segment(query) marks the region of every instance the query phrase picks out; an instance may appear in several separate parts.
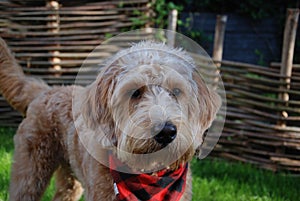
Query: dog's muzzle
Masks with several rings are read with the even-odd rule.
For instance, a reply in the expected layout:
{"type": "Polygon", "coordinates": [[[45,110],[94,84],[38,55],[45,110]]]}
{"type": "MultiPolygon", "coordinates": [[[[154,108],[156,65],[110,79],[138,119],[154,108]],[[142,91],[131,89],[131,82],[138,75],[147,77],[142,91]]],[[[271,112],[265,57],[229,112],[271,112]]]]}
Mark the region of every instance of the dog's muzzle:
{"type": "Polygon", "coordinates": [[[171,122],[167,122],[164,124],[159,124],[155,125],[152,129],[153,134],[154,132],[154,137],[155,141],[163,146],[165,146],[172,142],[176,137],[177,135],[177,130],[176,126],[172,123],[171,122]]]}

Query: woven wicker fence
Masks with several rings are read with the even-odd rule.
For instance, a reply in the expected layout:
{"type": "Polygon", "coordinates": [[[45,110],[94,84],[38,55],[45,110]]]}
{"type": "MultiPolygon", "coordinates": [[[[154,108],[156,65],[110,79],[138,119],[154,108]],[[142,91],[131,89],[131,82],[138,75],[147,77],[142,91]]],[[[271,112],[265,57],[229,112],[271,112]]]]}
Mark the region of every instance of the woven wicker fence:
{"type": "Polygon", "coordinates": [[[223,132],[214,154],[220,156],[245,162],[249,162],[274,171],[281,170],[288,170],[296,173],[300,173],[300,70],[299,65],[293,65],[293,53],[296,40],[297,27],[299,15],[299,9],[288,9],[284,32],[281,63],[272,63],[269,67],[259,66],[227,61],[217,62],[222,60],[222,52],[225,27],[227,18],[223,16],[217,17],[215,40],[213,57],[219,67],[226,90],[227,104],[227,116],[223,132]]]}
{"type": "MultiPolygon", "coordinates": [[[[41,78],[51,85],[73,84],[78,71],[83,62],[90,52],[103,41],[112,36],[118,34],[131,28],[143,28],[150,25],[150,17],[152,13],[150,6],[150,0],[104,1],[94,0],[76,0],[72,1],[62,0],[58,1],[52,0],[37,0],[27,1],[15,0],[5,1],[0,1],[0,36],[4,38],[13,52],[26,73],[41,78]]],[[[10,107],[2,97],[0,97],[0,125],[15,126],[21,121],[22,117],[10,107]]],[[[94,55],[99,59],[106,57],[115,50],[108,47],[94,55]]],[[[94,64],[99,63],[99,60],[94,60],[94,64]]],[[[86,83],[90,77],[86,77],[86,83]]]]}
{"type": "Polygon", "coordinates": [[[222,78],[226,89],[227,105],[227,113],[226,120],[222,135],[216,148],[214,154],[231,159],[252,163],[271,170],[276,171],[281,169],[288,170],[295,172],[300,172],[300,90],[300,65],[294,65],[291,83],[291,88],[288,90],[282,90],[280,86],[284,86],[287,84],[281,81],[280,70],[280,65],[275,64],[270,67],[265,67],[227,61],[223,61],[221,68],[222,78]],[[290,98],[288,102],[279,99],[281,93],[288,93],[290,98]],[[289,114],[282,117],[282,113],[289,114]]]}

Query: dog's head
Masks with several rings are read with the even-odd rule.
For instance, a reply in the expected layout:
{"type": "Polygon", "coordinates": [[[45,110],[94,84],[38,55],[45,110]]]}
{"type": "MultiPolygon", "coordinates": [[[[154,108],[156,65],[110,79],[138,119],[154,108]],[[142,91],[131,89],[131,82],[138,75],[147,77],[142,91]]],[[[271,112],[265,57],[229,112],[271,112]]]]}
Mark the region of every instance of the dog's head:
{"type": "Polygon", "coordinates": [[[118,158],[132,167],[151,171],[155,169],[168,167],[175,168],[182,163],[190,160],[196,150],[202,143],[203,133],[211,124],[216,115],[221,103],[220,99],[216,92],[208,88],[199,74],[191,57],[181,50],[168,47],[164,44],[151,42],[142,42],[117,54],[109,61],[96,80],[89,88],[83,108],[83,116],[89,127],[96,130],[104,126],[106,137],[110,140],[105,140],[104,146],[114,146],[118,158]]]}

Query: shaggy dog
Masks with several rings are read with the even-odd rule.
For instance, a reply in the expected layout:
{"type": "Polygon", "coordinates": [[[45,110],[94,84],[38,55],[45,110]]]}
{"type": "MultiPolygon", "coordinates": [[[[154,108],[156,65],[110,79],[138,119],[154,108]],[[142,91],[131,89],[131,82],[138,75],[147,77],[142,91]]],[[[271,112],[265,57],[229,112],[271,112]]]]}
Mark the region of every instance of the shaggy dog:
{"type": "Polygon", "coordinates": [[[130,48],[121,51],[107,61],[94,82],[87,87],[69,86],[51,87],[41,81],[25,76],[4,41],[0,39],[0,85],[1,93],[13,107],[24,115],[24,119],[20,125],[14,138],[15,149],[12,167],[10,190],[10,200],[17,201],[35,201],[40,200],[54,172],[57,190],[53,200],[78,200],[84,192],[85,200],[91,201],[128,200],[134,201],[139,200],[191,200],[192,193],[191,174],[189,162],[197,149],[201,145],[204,131],[208,129],[216,115],[221,103],[219,96],[205,85],[191,57],[181,49],[171,48],[161,43],[145,41],[134,45],[130,48]]]}

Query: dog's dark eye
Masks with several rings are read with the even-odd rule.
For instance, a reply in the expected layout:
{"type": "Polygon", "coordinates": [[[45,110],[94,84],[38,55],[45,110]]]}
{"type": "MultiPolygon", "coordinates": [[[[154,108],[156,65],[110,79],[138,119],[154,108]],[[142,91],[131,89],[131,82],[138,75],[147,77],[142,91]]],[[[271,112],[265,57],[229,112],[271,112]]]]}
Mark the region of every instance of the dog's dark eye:
{"type": "Polygon", "coordinates": [[[141,97],[142,93],[140,89],[136,89],[138,90],[134,90],[132,93],[131,98],[135,99],[139,99],[141,97]]]}
{"type": "Polygon", "coordinates": [[[181,90],[178,88],[174,88],[172,91],[173,95],[177,97],[181,94],[181,90]]]}

